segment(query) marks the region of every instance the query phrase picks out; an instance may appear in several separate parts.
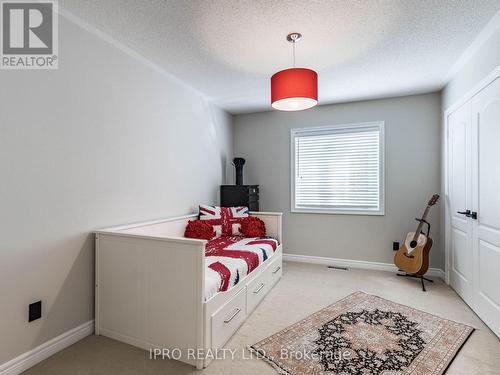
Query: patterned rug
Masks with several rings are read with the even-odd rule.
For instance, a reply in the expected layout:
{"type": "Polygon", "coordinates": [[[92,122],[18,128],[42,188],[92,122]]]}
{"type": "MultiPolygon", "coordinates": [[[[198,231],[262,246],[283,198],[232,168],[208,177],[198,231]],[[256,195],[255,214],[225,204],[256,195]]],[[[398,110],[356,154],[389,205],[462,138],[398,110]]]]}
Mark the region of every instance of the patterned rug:
{"type": "Polygon", "coordinates": [[[338,374],[344,375],[391,374],[433,375],[443,374],[457,353],[473,331],[469,326],[442,318],[362,292],[356,292],[273,335],[250,347],[252,351],[272,365],[279,373],[290,375],[321,374],[329,375],[338,374]]]}

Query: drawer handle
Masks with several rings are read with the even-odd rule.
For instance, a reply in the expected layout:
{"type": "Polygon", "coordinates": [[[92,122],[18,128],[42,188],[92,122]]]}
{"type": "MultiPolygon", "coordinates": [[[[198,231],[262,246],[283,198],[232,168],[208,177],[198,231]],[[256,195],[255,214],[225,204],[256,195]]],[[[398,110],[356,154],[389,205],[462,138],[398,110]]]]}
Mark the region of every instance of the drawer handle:
{"type": "Polygon", "coordinates": [[[281,268],[281,266],[279,266],[271,273],[276,274],[281,268]]]}
{"type": "Polygon", "coordinates": [[[252,292],[255,294],[257,294],[264,288],[265,284],[263,283],[261,283],[259,287],[254,291],[252,292]]]}
{"type": "Polygon", "coordinates": [[[228,323],[234,319],[241,311],[241,309],[240,308],[236,308],[234,312],[229,317],[224,320],[224,323],[228,323]]]}

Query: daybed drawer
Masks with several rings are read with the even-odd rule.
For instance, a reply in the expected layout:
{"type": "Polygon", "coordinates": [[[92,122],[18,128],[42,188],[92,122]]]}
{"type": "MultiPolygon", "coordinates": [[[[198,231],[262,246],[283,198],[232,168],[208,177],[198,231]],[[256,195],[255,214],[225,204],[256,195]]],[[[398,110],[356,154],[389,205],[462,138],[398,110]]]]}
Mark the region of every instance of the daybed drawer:
{"type": "Polygon", "coordinates": [[[245,320],[247,315],[246,312],[246,290],[244,287],[242,290],[220,309],[212,315],[211,319],[212,337],[212,348],[219,348],[227,342],[227,341],[245,320]]]}
{"type": "Polygon", "coordinates": [[[247,286],[247,314],[250,314],[253,310],[258,304],[265,296],[269,290],[270,284],[270,279],[267,268],[260,275],[250,282],[247,286]]]}
{"type": "Polygon", "coordinates": [[[268,271],[270,276],[270,287],[271,287],[281,278],[282,274],[282,254],[277,254],[275,259],[273,259],[268,267],[268,271]]]}

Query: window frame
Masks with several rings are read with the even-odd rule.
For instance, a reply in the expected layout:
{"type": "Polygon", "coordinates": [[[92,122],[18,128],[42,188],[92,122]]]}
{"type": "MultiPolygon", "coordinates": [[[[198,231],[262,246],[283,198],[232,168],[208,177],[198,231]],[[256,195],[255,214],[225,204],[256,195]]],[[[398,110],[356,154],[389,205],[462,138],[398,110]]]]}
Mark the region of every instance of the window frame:
{"type": "Polygon", "coordinates": [[[372,122],[354,123],[331,125],[314,127],[294,128],[290,129],[290,163],[291,167],[290,171],[291,189],[291,213],[327,214],[356,215],[385,216],[385,121],[374,121],[372,122]],[[372,128],[377,126],[380,132],[379,153],[379,206],[378,210],[366,209],[337,209],[327,208],[323,209],[319,208],[297,208],[295,200],[295,166],[296,162],[295,143],[296,137],[302,133],[324,132],[328,133],[329,131],[343,129],[353,129],[372,128]]]}

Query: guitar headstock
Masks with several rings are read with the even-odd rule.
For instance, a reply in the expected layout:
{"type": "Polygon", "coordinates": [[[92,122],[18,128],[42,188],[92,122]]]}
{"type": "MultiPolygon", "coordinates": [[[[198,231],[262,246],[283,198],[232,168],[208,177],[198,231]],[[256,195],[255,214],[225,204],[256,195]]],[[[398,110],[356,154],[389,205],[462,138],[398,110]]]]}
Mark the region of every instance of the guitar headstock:
{"type": "Polygon", "coordinates": [[[438,201],[440,196],[438,195],[440,194],[434,194],[431,198],[428,203],[428,206],[432,206],[436,204],[438,201]]]}

